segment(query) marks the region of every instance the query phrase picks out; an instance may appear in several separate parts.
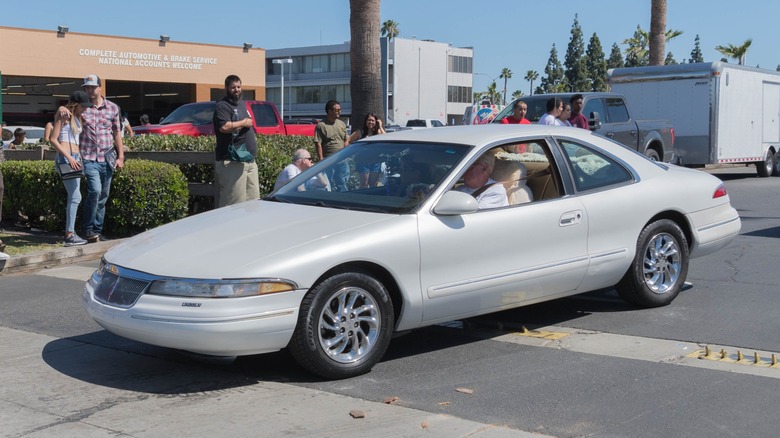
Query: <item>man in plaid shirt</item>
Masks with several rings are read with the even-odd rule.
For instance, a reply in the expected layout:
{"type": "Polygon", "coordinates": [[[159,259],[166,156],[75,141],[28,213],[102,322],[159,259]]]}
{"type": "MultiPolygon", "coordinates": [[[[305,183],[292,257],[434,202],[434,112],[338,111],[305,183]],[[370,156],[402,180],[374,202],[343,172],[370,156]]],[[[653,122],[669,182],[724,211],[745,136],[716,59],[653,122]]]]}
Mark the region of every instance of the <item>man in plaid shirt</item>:
{"type": "Polygon", "coordinates": [[[102,234],[106,204],[109,194],[114,169],[121,169],[124,164],[124,152],[119,115],[119,107],[106,99],[101,95],[101,80],[97,75],[91,74],[85,78],[82,87],[89,96],[93,106],[84,110],[82,115],[83,121],[83,127],[80,136],[80,151],[83,162],[87,186],[87,194],[83,207],[83,229],[86,239],[90,242],[107,240],[102,234]]]}

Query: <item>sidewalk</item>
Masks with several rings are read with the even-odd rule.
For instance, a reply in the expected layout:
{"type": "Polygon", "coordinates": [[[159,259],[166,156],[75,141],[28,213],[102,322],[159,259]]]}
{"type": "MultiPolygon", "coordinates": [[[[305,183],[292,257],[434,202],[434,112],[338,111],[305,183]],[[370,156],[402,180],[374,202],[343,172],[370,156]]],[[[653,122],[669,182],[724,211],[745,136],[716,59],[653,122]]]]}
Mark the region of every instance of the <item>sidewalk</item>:
{"type": "Polygon", "coordinates": [[[123,238],[104,242],[91,243],[79,246],[58,248],[53,250],[40,251],[22,255],[15,255],[6,260],[0,260],[0,277],[4,276],[19,275],[64,264],[80,262],[100,259],[105,252],[115,245],[122,242],[123,238]]]}

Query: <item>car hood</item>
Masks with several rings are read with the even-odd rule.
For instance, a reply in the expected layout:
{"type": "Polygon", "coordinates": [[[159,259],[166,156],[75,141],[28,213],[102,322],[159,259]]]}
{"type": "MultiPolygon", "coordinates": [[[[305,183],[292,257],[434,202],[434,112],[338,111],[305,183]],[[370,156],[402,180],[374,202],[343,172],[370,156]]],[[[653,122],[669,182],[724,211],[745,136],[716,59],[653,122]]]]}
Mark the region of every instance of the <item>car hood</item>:
{"type": "Polygon", "coordinates": [[[151,274],[172,277],[201,278],[239,278],[251,276],[261,262],[272,263],[284,252],[294,252],[299,247],[323,241],[331,241],[343,233],[394,217],[394,215],[280,203],[256,200],[222,208],[190,217],[140,234],[112,248],[105,256],[106,262],[151,274]]]}

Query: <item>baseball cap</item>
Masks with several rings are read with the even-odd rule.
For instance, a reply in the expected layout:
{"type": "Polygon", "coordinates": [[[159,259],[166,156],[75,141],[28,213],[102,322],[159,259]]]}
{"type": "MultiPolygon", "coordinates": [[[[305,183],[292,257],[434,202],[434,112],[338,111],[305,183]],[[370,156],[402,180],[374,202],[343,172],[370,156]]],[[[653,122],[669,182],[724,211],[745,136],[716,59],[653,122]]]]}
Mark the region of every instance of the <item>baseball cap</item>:
{"type": "Polygon", "coordinates": [[[101,87],[101,82],[100,78],[96,75],[94,74],[90,74],[84,78],[84,82],[81,87],[89,86],[101,87]]]}
{"type": "Polygon", "coordinates": [[[69,97],[69,101],[79,104],[85,108],[92,107],[93,105],[88,96],[87,93],[82,90],[76,90],[71,93],[69,97]]]}

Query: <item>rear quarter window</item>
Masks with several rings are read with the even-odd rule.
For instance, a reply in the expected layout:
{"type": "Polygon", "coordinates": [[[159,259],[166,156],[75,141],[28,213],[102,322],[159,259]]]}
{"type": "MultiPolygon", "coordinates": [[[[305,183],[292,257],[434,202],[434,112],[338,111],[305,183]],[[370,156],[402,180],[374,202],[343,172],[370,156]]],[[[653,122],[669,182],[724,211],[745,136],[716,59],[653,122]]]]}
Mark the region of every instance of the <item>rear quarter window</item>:
{"type": "Polygon", "coordinates": [[[251,107],[257,126],[277,126],[278,122],[275,113],[270,105],[262,104],[252,104],[251,107]]]}

